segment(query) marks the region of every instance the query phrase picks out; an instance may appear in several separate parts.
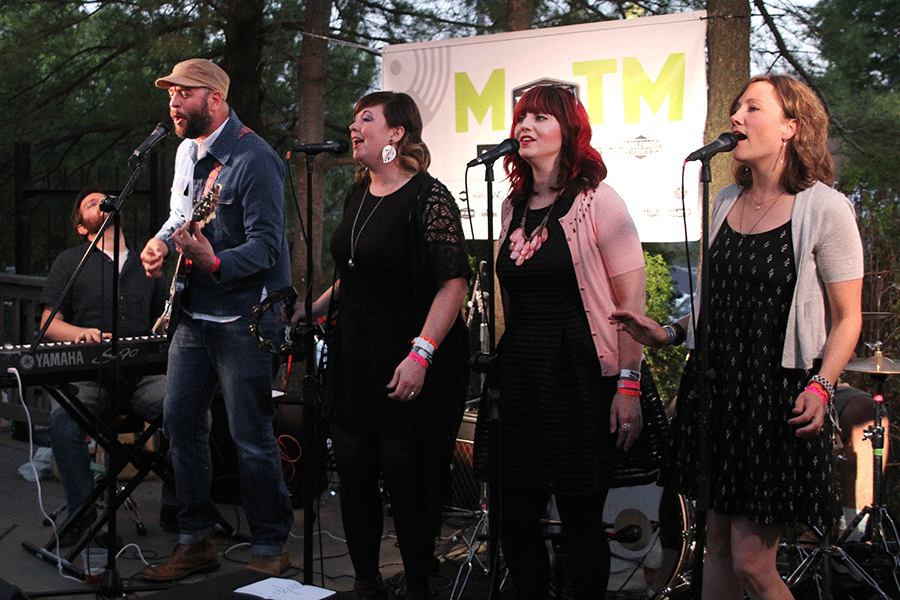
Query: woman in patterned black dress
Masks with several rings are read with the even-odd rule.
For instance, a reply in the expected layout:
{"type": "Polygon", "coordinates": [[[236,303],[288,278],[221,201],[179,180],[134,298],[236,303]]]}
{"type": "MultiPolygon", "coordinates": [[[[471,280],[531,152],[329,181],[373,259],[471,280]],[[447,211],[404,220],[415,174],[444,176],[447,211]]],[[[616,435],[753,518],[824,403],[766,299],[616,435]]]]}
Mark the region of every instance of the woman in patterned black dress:
{"type": "MultiPolygon", "coordinates": [[[[714,373],[709,402],[710,503],[702,598],[741,600],[745,589],[751,598],[784,599],[793,597],[776,569],[775,559],[782,525],[793,520],[828,527],[839,511],[831,474],[831,424],[827,418],[835,384],[853,351],[861,326],[862,247],[851,203],[831,187],[834,166],[827,148],[827,116],[821,103],[809,88],[788,76],[774,75],[751,78],[731,107],[732,132],[746,135],[734,151],[736,185],[724,188],[714,199],[709,253],[709,315],[699,315],[698,326],[709,335],[709,366],[714,373]]],[[[695,499],[699,472],[698,417],[702,404],[698,353],[693,351],[684,372],[673,429],[672,462],[666,473],[671,489],[695,499]]],[[[653,348],[682,341],[690,318],[662,327],[647,318],[616,311],[609,320],[653,348]]]]}
{"type": "MultiPolygon", "coordinates": [[[[312,306],[313,318],[337,313],[335,329],[329,338],[325,386],[325,408],[340,485],[340,503],[348,550],[355,572],[354,597],[379,600],[388,597],[378,569],[383,529],[383,505],[379,484],[382,479],[390,500],[405,576],[405,597],[414,600],[430,600],[429,581],[444,492],[449,481],[452,450],[463,412],[468,384],[468,335],[460,314],[467,287],[469,265],[459,210],[446,187],[427,173],[431,155],[422,140],[422,121],[416,103],[405,93],[376,92],[363,97],[356,105],[350,131],[354,157],[360,165],[355,184],[347,195],[343,217],[330,242],[338,279],[312,306]]],[[[295,321],[304,313],[302,297],[294,307],[295,321]]]]}
{"type": "Polygon", "coordinates": [[[609,573],[609,549],[602,519],[616,447],[629,449],[641,433],[642,419],[639,398],[640,345],[607,323],[606,316],[617,307],[643,312],[645,289],[643,254],[635,227],[620,196],[604,182],[607,167],[590,143],[591,129],[586,111],[571,90],[553,86],[538,86],[526,92],[515,107],[512,134],[520,143],[519,153],[505,160],[512,191],[503,205],[497,271],[502,293],[506,329],[499,345],[500,540],[504,556],[519,599],[545,600],[549,595],[550,561],[540,526],[550,494],[554,494],[562,525],[566,570],[575,599],[594,599],[605,595],[609,573]],[[618,383],[623,372],[630,383],[618,383]]]}

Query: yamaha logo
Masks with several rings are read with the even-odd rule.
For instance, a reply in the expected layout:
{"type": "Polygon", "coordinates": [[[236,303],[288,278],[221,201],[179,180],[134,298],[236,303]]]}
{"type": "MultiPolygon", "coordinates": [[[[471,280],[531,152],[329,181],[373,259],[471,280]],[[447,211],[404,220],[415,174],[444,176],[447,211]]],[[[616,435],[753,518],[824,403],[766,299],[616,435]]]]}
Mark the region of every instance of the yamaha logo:
{"type": "Polygon", "coordinates": [[[20,358],[19,363],[22,370],[27,371],[35,367],[35,360],[33,355],[29,354],[23,354],[20,358]]]}

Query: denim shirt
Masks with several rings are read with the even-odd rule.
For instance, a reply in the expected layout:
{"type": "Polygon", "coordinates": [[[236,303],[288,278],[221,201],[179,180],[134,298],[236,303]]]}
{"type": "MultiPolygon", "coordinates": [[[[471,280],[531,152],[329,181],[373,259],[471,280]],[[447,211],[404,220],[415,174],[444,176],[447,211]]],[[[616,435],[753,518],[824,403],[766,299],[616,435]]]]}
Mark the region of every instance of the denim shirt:
{"type": "Polygon", "coordinates": [[[284,165],[272,148],[259,136],[250,130],[241,135],[244,127],[232,109],[225,126],[204,157],[197,161],[197,143],[187,138],[178,146],[170,203],[170,216],[155,236],[168,244],[170,256],[176,256],[176,250],[170,238],[173,232],[190,218],[192,204],[199,199],[210,173],[218,160],[223,166],[215,182],[222,186],[213,218],[202,230],[220,261],[220,268],[214,275],[199,269],[191,270],[182,305],[188,312],[219,316],[249,316],[253,306],[260,302],[264,290],[277,290],[290,284],[290,260],[285,228],[285,215],[283,193],[284,165]]]}

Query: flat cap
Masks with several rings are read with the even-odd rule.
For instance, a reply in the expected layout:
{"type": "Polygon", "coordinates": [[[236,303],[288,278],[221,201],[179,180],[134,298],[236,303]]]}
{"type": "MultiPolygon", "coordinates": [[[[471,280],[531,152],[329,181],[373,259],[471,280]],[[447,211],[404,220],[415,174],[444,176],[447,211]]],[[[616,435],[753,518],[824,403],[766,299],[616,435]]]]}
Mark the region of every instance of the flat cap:
{"type": "Polygon", "coordinates": [[[174,67],[171,75],[157,79],[155,85],[160,88],[168,88],[173,86],[194,87],[204,87],[220,92],[223,99],[227,99],[230,79],[226,72],[220,67],[208,59],[194,58],[177,63],[174,67]]]}

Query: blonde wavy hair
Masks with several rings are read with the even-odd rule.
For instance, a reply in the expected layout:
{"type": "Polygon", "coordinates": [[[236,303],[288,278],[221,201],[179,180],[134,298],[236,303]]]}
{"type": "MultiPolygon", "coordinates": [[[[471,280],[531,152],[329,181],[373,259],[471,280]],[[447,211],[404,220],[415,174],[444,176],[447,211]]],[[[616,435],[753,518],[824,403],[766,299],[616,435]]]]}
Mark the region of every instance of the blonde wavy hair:
{"type": "MultiPolygon", "coordinates": [[[[732,102],[730,115],[738,109],[740,99],[751,84],[758,82],[766,82],[772,85],[786,118],[795,120],[797,125],[796,134],[786,143],[784,160],[785,164],[780,183],[788,193],[795,194],[813,185],[816,180],[831,186],[834,182],[834,163],[828,148],[828,129],[829,117],[822,102],[808,86],[787,75],[758,75],[748,81],[732,102]]],[[[751,170],[745,165],[735,162],[733,166],[733,174],[735,182],[745,188],[751,188],[753,183],[751,170]]]]}

